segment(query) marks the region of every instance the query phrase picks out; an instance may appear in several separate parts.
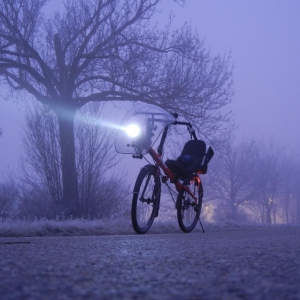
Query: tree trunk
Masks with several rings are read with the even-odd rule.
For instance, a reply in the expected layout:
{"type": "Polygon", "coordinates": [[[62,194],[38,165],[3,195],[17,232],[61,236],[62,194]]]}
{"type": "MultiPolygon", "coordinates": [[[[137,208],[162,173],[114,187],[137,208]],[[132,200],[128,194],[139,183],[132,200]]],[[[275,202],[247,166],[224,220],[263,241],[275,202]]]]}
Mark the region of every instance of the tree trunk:
{"type": "Polygon", "coordinates": [[[74,121],[76,110],[72,111],[68,110],[67,114],[61,113],[57,113],[59,127],[59,131],[61,154],[62,183],[63,187],[63,198],[62,211],[67,218],[72,216],[79,217],[80,210],[79,205],[78,180],[76,169],[75,148],[74,125],[74,121]]]}
{"type": "Polygon", "coordinates": [[[276,208],[274,202],[272,206],[273,218],[273,224],[276,224],[276,208]]]}
{"type": "Polygon", "coordinates": [[[237,218],[237,207],[234,203],[234,201],[232,201],[231,204],[231,219],[234,221],[238,221],[237,218]]]}
{"type": "Polygon", "coordinates": [[[271,213],[271,206],[269,205],[267,205],[266,212],[266,223],[268,224],[272,224],[271,213]]]}
{"type": "Polygon", "coordinates": [[[296,223],[299,224],[300,224],[300,197],[299,195],[296,199],[296,215],[297,213],[296,218],[296,223]]]}

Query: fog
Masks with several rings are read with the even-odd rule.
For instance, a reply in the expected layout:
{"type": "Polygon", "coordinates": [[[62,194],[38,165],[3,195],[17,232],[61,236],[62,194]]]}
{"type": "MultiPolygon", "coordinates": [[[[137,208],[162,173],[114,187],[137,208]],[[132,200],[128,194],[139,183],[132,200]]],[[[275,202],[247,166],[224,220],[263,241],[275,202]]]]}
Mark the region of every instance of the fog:
{"type": "MultiPolygon", "coordinates": [[[[247,1],[188,0],[183,8],[172,0],[165,0],[158,6],[161,11],[152,22],[163,26],[167,21],[170,13],[173,17],[173,29],[179,28],[184,22],[190,23],[198,32],[200,37],[205,39],[205,45],[210,48],[212,53],[224,55],[231,53],[231,61],[234,66],[234,78],[232,103],[226,107],[226,111],[232,110],[237,128],[235,132],[235,143],[252,140],[268,140],[272,138],[295,153],[300,144],[300,138],[297,130],[300,126],[300,103],[300,86],[298,82],[300,77],[300,18],[300,3],[296,1],[247,1]]],[[[3,135],[0,139],[0,171],[17,170],[20,155],[22,130],[25,102],[5,98],[6,94],[6,87],[2,85],[0,99],[0,127],[3,131],[3,135]]],[[[134,180],[138,170],[145,162],[133,161],[130,157],[121,161],[119,165],[121,169],[128,169],[128,177],[134,180]]],[[[126,112],[126,106],[117,108],[113,106],[109,110],[113,117],[117,124],[126,112]]],[[[52,0],[49,4],[49,9],[57,8],[60,1],[52,0]]]]}
{"type": "MultiPolygon", "coordinates": [[[[212,52],[221,54],[231,52],[234,69],[234,90],[235,94],[230,108],[235,114],[235,122],[238,127],[236,134],[239,140],[247,140],[251,138],[274,137],[283,144],[294,149],[300,146],[300,138],[296,129],[300,127],[300,103],[300,86],[298,82],[300,77],[300,18],[300,1],[244,1],[232,0],[228,1],[188,0],[184,8],[169,0],[160,4],[161,12],[157,17],[158,23],[163,23],[171,11],[175,15],[174,28],[181,25],[185,22],[190,22],[197,30],[200,36],[205,38],[207,46],[211,47],[212,52]]],[[[3,136],[0,140],[0,169],[9,167],[13,169],[17,166],[20,145],[20,123],[22,123],[22,107],[15,105],[15,99],[4,100],[0,98],[0,126],[3,130],[3,136]]],[[[50,1],[50,5],[57,7],[57,1],[50,1]]],[[[2,86],[2,91],[6,88],[2,86]]]]}
{"type": "Polygon", "coordinates": [[[231,108],[235,114],[235,120],[238,127],[237,135],[241,139],[268,137],[273,136],[283,143],[294,148],[300,145],[300,138],[294,129],[300,126],[300,86],[298,82],[300,77],[300,38],[299,34],[300,26],[300,3],[296,1],[257,1],[240,1],[236,0],[224,1],[201,1],[193,0],[187,1],[185,9],[174,6],[174,11],[178,24],[183,20],[190,22],[196,27],[200,35],[205,38],[207,45],[211,47],[211,51],[215,53],[223,53],[231,51],[234,68],[234,95],[231,108]]]}

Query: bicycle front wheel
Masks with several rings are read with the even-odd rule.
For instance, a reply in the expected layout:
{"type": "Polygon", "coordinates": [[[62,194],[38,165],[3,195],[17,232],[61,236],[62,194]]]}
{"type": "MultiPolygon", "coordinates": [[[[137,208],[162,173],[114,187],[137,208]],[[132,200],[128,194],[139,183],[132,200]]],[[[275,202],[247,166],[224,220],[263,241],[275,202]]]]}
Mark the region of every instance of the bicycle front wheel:
{"type": "Polygon", "coordinates": [[[140,171],[135,184],[133,193],[132,206],[131,212],[133,228],[137,233],[142,234],[146,233],[150,228],[156,216],[158,211],[161,191],[160,177],[157,171],[157,167],[153,165],[145,165],[140,171]]]}
{"type": "Polygon", "coordinates": [[[202,184],[199,177],[197,175],[189,182],[188,186],[193,195],[198,199],[198,203],[196,204],[194,199],[184,190],[179,192],[177,199],[176,205],[177,209],[177,215],[178,223],[180,228],[183,232],[188,233],[192,231],[195,227],[199,218],[201,210],[202,204],[203,193],[202,184]]]}

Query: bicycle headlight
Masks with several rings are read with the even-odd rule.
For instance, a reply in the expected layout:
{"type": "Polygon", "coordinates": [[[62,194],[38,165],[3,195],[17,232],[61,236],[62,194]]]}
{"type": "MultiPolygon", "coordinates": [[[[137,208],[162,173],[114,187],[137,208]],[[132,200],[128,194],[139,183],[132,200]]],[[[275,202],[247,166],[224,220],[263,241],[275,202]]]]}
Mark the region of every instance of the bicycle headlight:
{"type": "Polygon", "coordinates": [[[131,137],[133,137],[133,138],[138,136],[140,133],[140,129],[137,125],[133,124],[128,126],[125,128],[126,133],[131,137]]]}

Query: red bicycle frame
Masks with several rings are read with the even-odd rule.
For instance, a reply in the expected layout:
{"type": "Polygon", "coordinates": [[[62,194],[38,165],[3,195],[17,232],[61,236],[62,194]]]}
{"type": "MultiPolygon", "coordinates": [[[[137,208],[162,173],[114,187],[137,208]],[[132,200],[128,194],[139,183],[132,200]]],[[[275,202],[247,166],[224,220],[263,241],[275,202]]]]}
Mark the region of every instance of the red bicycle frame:
{"type": "MultiPolygon", "coordinates": [[[[175,186],[177,191],[179,192],[183,190],[185,190],[195,201],[196,206],[198,204],[198,200],[188,187],[180,183],[173,173],[165,164],[162,159],[162,155],[159,153],[158,153],[151,147],[149,151],[150,156],[152,157],[154,161],[156,166],[162,169],[168,180],[169,179],[175,186]]],[[[195,180],[199,181],[198,182],[199,185],[200,183],[200,178],[197,176],[195,176],[195,180]]]]}

